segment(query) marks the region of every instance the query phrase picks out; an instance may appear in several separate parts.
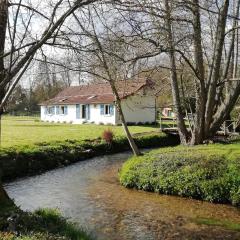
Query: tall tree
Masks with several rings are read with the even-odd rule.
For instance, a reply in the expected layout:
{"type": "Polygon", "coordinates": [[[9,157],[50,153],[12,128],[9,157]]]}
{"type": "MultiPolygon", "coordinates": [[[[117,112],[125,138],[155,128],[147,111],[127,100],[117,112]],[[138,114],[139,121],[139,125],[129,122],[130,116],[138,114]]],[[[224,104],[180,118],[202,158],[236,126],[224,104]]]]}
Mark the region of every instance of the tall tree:
{"type": "Polygon", "coordinates": [[[153,53],[144,57],[148,58],[154,56],[161,45],[161,51],[158,52],[158,56],[164,56],[166,52],[169,57],[168,63],[165,59],[165,65],[169,66],[172,85],[173,100],[178,121],[178,130],[183,144],[198,144],[209,138],[213,137],[227,118],[234,107],[240,93],[240,83],[238,67],[239,51],[238,31],[239,27],[239,10],[240,0],[231,1],[225,0],[214,2],[194,0],[188,1],[180,1],[176,0],[170,1],[165,0],[163,1],[157,0],[153,2],[147,1],[129,1],[116,7],[121,11],[132,13],[137,11],[143,18],[135,18],[131,13],[127,17],[129,25],[137,37],[144,39],[148,42],[152,43],[153,53]],[[194,101],[195,108],[193,114],[191,131],[186,131],[186,125],[183,119],[183,114],[186,110],[183,94],[181,87],[180,80],[184,83],[186,74],[182,74],[182,66],[188,67],[188,75],[191,74],[191,82],[195,92],[194,101]]]}
{"type": "Polygon", "coordinates": [[[117,88],[117,84],[119,80],[126,80],[129,64],[124,63],[124,54],[126,54],[126,49],[121,45],[122,40],[120,37],[110,33],[108,25],[106,20],[104,16],[104,10],[100,11],[94,6],[92,8],[88,8],[87,18],[83,19],[85,18],[78,17],[77,14],[73,14],[77,24],[85,35],[85,39],[82,41],[90,43],[87,46],[82,44],[77,46],[75,44],[75,50],[76,54],[82,55],[83,52],[87,52],[87,54],[95,61],[91,61],[88,57],[89,62],[81,67],[81,71],[85,71],[92,75],[94,75],[109,83],[111,87],[113,93],[115,97],[115,102],[116,106],[123,128],[132,150],[135,155],[140,155],[141,153],[136,144],[128,128],[122,108],[121,101],[121,96],[120,96],[117,88]],[[97,27],[101,29],[101,32],[97,29],[96,24],[96,19],[101,21],[102,25],[97,27]],[[92,64],[98,67],[93,68],[92,64]],[[86,21],[88,18],[87,27],[86,26],[86,21]],[[126,71],[124,75],[124,67],[126,71]]]}

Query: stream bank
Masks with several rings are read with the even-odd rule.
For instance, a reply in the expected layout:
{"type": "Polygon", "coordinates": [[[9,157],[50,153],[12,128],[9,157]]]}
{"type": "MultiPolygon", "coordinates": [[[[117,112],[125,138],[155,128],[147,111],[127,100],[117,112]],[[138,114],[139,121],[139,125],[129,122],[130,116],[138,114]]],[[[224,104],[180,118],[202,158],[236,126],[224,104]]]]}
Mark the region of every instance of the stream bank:
{"type": "MultiPolygon", "coordinates": [[[[69,165],[71,164],[98,156],[122,152],[126,151],[130,149],[127,138],[119,137],[114,139],[111,145],[110,145],[100,138],[93,140],[84,140],[80,141],[72,140],[49,142],[44,142],[34,145],[18,146],[0,149],[0,170],[2,170],[2,181],[11,181],[20,177],[31,176],[38,174],[57,168],[69,165]]],[[[135,141],[139,148],[147,148],[171,146],[175,146],[179,144],[179,138],[175,136],[166,135],[158,132],[144,135],[138,135],[134,137],[135,141]]]]}

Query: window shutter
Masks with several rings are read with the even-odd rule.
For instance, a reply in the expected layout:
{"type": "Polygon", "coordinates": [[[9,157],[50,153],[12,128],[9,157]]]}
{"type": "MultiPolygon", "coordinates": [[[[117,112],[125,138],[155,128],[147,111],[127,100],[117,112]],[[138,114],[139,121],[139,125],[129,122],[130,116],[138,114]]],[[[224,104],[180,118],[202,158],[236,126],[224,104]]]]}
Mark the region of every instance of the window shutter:
{"type": "Polygon", "coordinates": [[[56,106],[56,115],[59,115],[59,106],[56,106]]]}
{"type": "Polygon", "coordinates": [[[103,115],[104,115],[104,105],[102,103],[100,106],[100,114],[103,115]]]}
{"type": "Polygon", "coordinates": [[[47,112],[47,106],[45,106],[44,109],[44,113],[46,116],[47,112]]]}
{"type": "Polygon", "coordinates": [[[64,115],[67,115],[68,113],[68,106],[65,105],[64,108],[64,115]]]}
{"type": "Polygon", "coordinates": [[[110,105],[110,115],[114,115],[114,105],[110,105]]]}
{"type": "Polygon", "coordinates": [[[89,121],[90,117],[90,105],[88,103],[87,108],[87,118],[89,121]]]}
{"type": "Polygon", "coordinates": [[[80,119],[80,104],[76,104],[76,119],[80,119]]]}

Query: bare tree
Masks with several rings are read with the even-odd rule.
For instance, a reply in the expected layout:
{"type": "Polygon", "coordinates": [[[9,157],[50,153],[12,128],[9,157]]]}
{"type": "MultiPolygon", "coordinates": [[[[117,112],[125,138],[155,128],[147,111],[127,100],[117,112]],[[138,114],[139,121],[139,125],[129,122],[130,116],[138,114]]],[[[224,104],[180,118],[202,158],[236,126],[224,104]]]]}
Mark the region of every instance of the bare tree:
{"type": "MultiPolygon", "coordinates": [[[[73,2],[60,0],[55,3],[52,7],[49,5],[48,11],[40,10],[32,4],[24,5],[22,0],[15,2],[10,2],[7,0],[0,0],[0,78],[0,115],[1,115],[4,105],[17,84],[29,66],[33,58],[37,53],[40,48],[47,44],[50,45],[54,45],[55,38],[61,33],[64,23],[69,16],[77,10],[96,1],[94,0],[77,0],[73,2]],[[34,33],[32,25],[37,25],[38,31],[34,33]],[[42,20],[42,25],[37,24],[42,20]]],[[[7,196],[0,183],[0,200],[7,196]]]]}
{"type": "Polygon", "coordinates": [[[89,43],[86,45],[74,45],[75,53],[81,56],[85,51],[88,55],[88,61],[85,61],[85,66],[82,61],[82,65],[80,71],[84,72],[84,71],[101,79],[108,82],[110,85],[113,93],[115,97],[115,102],[117,110],[119,114],[120,120],[132,150],[135,155],[139,155],[141,154],[128,128],[124,115],[121,104],[121,96],[120,96],[117,88],[117,84],[119,80],[126,80],[128,73],[130,69],[129,64],[124,63],[124,54],[126,54],[126,50],[123,46],[121,37],[114,35],[112,31],[110,34],[109,28],[110,29],[104,16],[104,11],[99,12],[96,7],[88,7],[87,17],[84,22],[82,15],[81,17],[76,14],[73,14],[77,24],[86,37],[82,41],[89,43]],[[96,26],[97,20],[100,20],[102,24],[98,28],[102,29],[100,34],[96,26]],[[88,18],[87,26],[83,24],[88,18]]]}
{"type": "MultiPolygon", "coordinates": [[[[175,0],[173,1],[130,1],[115,7],[120,11],[129,12],[128,22],[136,36],[151,43],[155,49],[154,54],[159,50],[159,46],[162,46],[159,56],[167,53],[169,57],[168,63],[170,68],[173,100],[178,121],[178,130],[183,144],[199,144],[215,135],[234,107],[240,93],[240,83],[238,67],[239,61],[239,44],[238,37],[239,7],[240,1],[237,0],[233,1],[225,0],[214,2],[194,0],[188,1],[175,0]],[[183,114],[186,110],[181,88],[179,82],[184,80],[182,73],[182,61],[187,66],[191,75],[191,86],[194,86],[195,109],[193,113],[192,129],[188,132],[183,118],[183,114]],[[132,13],[137,13],[141,14],[142,18],[134,18],[132,13]]],[[[143,57],[152,57],[151,54],[143,57]]],[[[187,89],[184,91],[191,91],[187,89]]]]}

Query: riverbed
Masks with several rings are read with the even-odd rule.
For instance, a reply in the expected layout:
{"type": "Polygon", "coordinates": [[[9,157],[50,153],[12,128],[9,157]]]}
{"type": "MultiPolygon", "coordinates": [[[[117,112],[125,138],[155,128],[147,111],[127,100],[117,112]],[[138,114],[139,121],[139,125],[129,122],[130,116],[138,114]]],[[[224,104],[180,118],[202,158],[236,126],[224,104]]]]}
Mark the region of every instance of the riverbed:
{"type": "Polygon", "coordinates": [[[39,208],[58,208],[64,215],[89,232],[97,239],[104,240],[108,239],[115,240],[136,240],[179,239],[240,239],[240,232],[224,229],[219,227],[196,224],[198,219],[211,219],[228,221],[240,223],[240,209],[227,205],[215,204],[194,200],[170,196],[165,196],[157,194],[127,189],[120,185],[118,179],[118,171],[124,161],[130,156],[130,152],[124,153],[98,157],[85,161],[77,163],[67,167],[50,171],[41,175],[22,179],[6,184],[5,187],[8,193],[22,209],[32,211],[39,208]]]}

